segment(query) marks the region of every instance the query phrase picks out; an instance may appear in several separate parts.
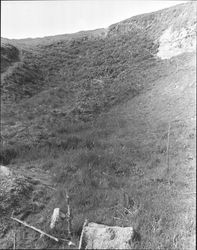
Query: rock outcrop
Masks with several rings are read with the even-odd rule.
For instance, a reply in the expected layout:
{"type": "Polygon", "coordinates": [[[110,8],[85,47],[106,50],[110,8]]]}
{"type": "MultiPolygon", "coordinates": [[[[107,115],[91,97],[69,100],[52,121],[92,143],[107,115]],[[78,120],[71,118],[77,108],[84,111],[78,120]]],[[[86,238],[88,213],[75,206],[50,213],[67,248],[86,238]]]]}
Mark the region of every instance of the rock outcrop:
{"type": "Polygon", "coordinates": [[[196,35],[195,28],[196,30],[196,25],[192,25],[194,26],[189,28],[188,27],[182,28],[178,30],[173,31],[172,27],[171,27],[164,31],[163,35],[160,38],[160,44],[157,55],[158,56],[163,59],[168,59],[174,56],[187,52],[191,52],[195,51],[196,47],[196,35]]]}
{"type": "Polygon", "coordinates": [[[2,214],[7,213],[12,210],[12,211],[19,207],[23,204],[23,200],[26,200],[26,197],[30,195],[29,194],[32,189],[32,185],[25,177],[14,174],[10,169],[4,166],[0,166],[0,213],[2,214]]]}
{"type": "Polygon", "coordinates": [[[132,227],[127,227],[109,226],[93,223],[89,223],[88,225],[84,227],[82,242],[81,248],[84,249],[132,249],[133,247],[134,231],[132,227]]]}

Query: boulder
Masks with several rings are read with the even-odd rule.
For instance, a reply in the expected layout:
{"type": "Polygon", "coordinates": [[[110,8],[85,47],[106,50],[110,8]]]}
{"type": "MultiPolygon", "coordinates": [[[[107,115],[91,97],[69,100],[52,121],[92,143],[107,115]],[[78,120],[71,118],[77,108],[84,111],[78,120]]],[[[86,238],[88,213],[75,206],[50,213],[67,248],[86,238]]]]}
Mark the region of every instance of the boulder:
{"type": "Polygon", "coordinates": [[[109,226],[93,223],[88,223],[88,225],[83,228],[83,234],[82,238],[81,249],[131,249],[133,248],[134,230],[132,227],[127,227],[109,226]]]}
{"type": "Polygon", "coordinates": [[[10,169],[4,166],[0,165],[0,176],[9,176],[13,173],[9,170],[10,169]]]}

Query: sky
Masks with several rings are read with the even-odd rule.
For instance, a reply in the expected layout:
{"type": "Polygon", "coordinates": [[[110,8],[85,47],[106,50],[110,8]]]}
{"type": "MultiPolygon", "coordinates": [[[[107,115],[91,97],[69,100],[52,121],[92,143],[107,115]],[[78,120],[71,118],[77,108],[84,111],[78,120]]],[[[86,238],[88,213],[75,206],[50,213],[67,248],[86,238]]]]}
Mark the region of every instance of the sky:
{"type": "Polygon", "coordinates": [[[1,1],[1,37],[18,39],[23,38],[31,38],[62,34],[71,33],[83,30],[90,30],[100,28],[106,28],[112,24],[142,13],[146,13],[169,7],[178,4],[183,3],[188,1],[165,1],[167,0],[160,1],[156,0],[152,1],[146,0],[147,1],[119,0],[81,0],[59,1],[1,1]]]}

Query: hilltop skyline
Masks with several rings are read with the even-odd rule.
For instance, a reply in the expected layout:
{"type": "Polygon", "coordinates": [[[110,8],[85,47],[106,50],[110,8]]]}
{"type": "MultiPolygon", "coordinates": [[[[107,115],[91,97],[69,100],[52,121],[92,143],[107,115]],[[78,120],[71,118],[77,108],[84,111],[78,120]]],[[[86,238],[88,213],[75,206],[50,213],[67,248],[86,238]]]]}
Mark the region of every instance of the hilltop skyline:
{"type": "Polygon", "coordinates": [[[91,30],[99,28],[106,28],[112,24],[142,13],[147,13],[170,7],[188,1],[121,1],[117,0],[112,2],[112,0],[98,1],[99,0],[91,1],[29,1],[25,2],[21,1],[4,1],[0,4],[2,8],[1,13],[1,36],[5,38],[15,39],[28,38],[32,38],[56,35],[61,34],[74,33],[83,30],[91,30]]]}

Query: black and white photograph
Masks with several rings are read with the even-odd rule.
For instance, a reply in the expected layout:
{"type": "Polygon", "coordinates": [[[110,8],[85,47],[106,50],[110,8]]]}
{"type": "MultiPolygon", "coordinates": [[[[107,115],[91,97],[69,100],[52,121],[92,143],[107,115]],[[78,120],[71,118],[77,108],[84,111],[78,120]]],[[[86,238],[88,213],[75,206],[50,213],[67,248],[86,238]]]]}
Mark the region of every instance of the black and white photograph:
{"type": "Polygon", "coordinates": [[[153,0],[30,0],[23,1],[13,0],[1,0],[1,64],[0,147],[0,249],[105,249],[160,250],[196,250],[196,67],[197,1],[153,0]]]}

